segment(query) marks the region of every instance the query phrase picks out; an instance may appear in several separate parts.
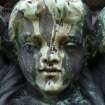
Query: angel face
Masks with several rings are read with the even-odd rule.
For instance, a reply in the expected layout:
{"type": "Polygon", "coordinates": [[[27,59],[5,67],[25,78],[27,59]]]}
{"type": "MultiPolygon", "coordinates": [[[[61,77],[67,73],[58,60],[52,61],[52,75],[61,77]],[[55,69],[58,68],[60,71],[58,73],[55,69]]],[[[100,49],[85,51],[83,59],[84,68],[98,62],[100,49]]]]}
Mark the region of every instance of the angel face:
{"type": "Polygon", "coordinates": [[[56,34],[54,31],[54,27],[53,23],[49,23],[53,25],[49,26],[48,25],[50,24],[46,24],[46,20],[44,23],[43,18],[40,24],[40,26],[38,26],[37,22],[31,22],[24,19],[22,22],[22,23],[18,28],[18,33],[16,41],[17,43],[18,56],[21,68],[26,78],[34,87],[38,87],[39,90],[43,92],[52,94],[56,94],[60,92],[69,86],[74,79],[76,75],[80,70],[83,64],[84,50],[83,46],[81,30],[75,30],[78,28],[75,28],[66,24],[63,24],[62,26],[58,24],[56,24],[56,34]],[[70,29],[72,33],[71,35],[70,33],[70,29]],[[39,29],[39,33],[38,31],[39,29]]]}
{"type": "MultiPolygon", "coordinates": [[[[16,32],[14,32],[16,37],[15,42],[16,40],[17,53],[19,62],[22,70],[28,82],[29,81],[30,82],[32,86],[36,88],[37,86],[37,89],[45,94],[54,95],[56,95],[60,93],[69,86],[76,77],[80,70],[83,65],[84,57],[84,51],[85,51],[82,32],[83,24],[81,21],[82,17],[78,15],[75,15],[80,19],[75,18],[74,14],[72,18],[73,19],[67,19],[63,21],[61,20],[63,19],[57,18],[55,16],[55,21],[54,18],[53,13],[51,14],[49,10],[45,8],[45,12],[44,10],[39,16],[41,17],[34,19],[20,16],[16,15],[18,19],[16,19],[17,23],[16,32]],[[70,21],[69,23],[67,22],[70,21]]],[[[74,7],[73,10],[75,9],[74,7]]],[[[10,30],[11,32],[11,27],[10,30]]]]}

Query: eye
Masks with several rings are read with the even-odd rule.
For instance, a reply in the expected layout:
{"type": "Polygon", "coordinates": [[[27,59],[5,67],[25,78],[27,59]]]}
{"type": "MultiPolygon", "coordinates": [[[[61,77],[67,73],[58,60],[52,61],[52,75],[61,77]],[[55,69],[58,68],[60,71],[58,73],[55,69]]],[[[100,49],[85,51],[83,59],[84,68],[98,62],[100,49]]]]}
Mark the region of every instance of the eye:
{"type": "Polygon", "coordinates": [[[68,49],[68,50],[71,49],[75,49],[77,47],[76,43],[70,42],[66,42],[64,45],[64,47],[68,49]]]}
{"type": "Polygon", "coordinates": [[[25,50],[30,53],[34,53],[33,52],[40,49],[40,47],[39,43],[25,43],[24,46],[25,50]]]}
{"type": "Polygon", "coordinates": [[[34,50],[34,46],[28,43],[27,45],[27,42],[24,46],[25,50],[30,53],[32,53],[34,50]]]}

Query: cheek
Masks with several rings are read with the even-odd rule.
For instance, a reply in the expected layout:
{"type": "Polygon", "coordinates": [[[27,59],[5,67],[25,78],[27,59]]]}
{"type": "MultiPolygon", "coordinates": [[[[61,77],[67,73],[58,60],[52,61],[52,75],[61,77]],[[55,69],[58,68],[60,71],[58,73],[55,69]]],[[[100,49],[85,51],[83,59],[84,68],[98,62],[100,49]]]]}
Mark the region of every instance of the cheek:
{"type": "Polygon", "coordinates": [[[75,75],[79,73],[83,64],[82,62],[83,60],[83,55],[80,53],[70,53],[72,54],[68,53],[70,54],[65,54],[63,61],[63,64],[62,64],[65,70],[66,74],[69,73],[67,74],[75,75]]]}
{"type": "Polygon", "coordinates": [[[25,77],[31,84],[35,84],[35,80],[37,68],[38,64],[37,65],[38,61],[38,54],[37,53],[33,54],[31,54],[22,49],[23,50],[19,50],[18,53],[19,64],[23,73],[25,77]]]}
{"type": "Polygon", "coordinates": [[[34,70],[36,67],[38,60],[38,53],[33,54],[35,53],[29,53],[23,49],[19,49],[18,54],[19,63],[21,67],[21,69],[25,72],[27,72],[31,74],[34,70]]]}

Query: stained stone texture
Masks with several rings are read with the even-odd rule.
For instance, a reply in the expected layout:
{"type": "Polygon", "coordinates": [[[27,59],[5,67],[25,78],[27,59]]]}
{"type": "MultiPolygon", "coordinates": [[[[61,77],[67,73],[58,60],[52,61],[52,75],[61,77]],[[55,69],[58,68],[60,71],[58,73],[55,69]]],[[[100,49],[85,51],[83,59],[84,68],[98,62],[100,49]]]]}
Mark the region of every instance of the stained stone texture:
{"type": "MultiPolygon", "coordinates": [[[[103,0],[84,0],[82,1],[86,2],[87,5],[93,10],[100,9],[98,8],[103,8],[105,5],[105,1],[103,0]]],[[[11,7],[19,0],[1,0],[0,3],[0,5],[5,6],[11,7]]]]}
{"type": "Polygon", "coordinates": [[[100,42],[99,48],[100,52],[105,52],[105,8],[103,8],[98,16],[97,25],[97,36],[99,36],[100,42]]]}
{"type": "MultiPolygon", "coordinates": [[[[26,2],[21,5],[17,6],[22,8],[17,8],[14,12],[15,15],[12,14],[11,22],[12,21],[15,21],[15,23],[17,19],[19,24],[19,21],[21,24],[18,28],[16,27],[16,24],[9,24],[12,26],[10,30],[13,34],[11,37],[12,41],[17,41],[15,44],[17,43],[18,47],[17,51],[22,53],[16,53],[19,54],[17,55],[22,57],[22,59],[18,59],[20,62],[21,66],[20,66],[23,70],[24,76],[21,77],[21,75],[20,68],[17,68],[17,65],[13,67],[13,63],[9,65],[4,64],[3,68],[1,68],[0,75],[1,73],[0,77],[2,81],[0,81],[0,96],[2,96],[0,99],[0,103],[3,105],[7,105],[7,104],[4,103],[9,103],[8,105],[104,105],[105,104],[101,104],[100,97],[96,99],[95,95],[101,97],[95,92],[98,92],[92,84],[90,88],[92,90],[89,90],[91,96],[90,100],[95,100],[95,104],[89,100],[81,93],[80,88],[78,81],[71,83],[70,87],[68,86],[63,93],[62,91],[60,95],[58,98],[59,101],[52,101],[55,103],[49,102],[51,101],[48,97],[48,101],[46,98],[40,97],[39,99],[39,96],[41,96],[40,92],[35,89],[35,87],[33,92],[33,85],[35,84],[31,84],[31,79],[27,77],[32,76],[36,76],[34,75],[29,75],[29,72],[35,73],[35,71],[33,72],[31,71],[36,69],[32,67],[36,67],[38,61],[37,59],[37,55],[38,57],[40,56],[36,53],[40,51],[37,47],[38,43],[39,45],[41,44],[36,42],[38,41],[34,40],[36,43],[35,47],[30,46],[36,50],[36,52],[33,57],[33,52],[29,52],[28,48],[29,46],[24,46],[24,50],[22,44],[20,47],[19,45],[24,43],[23,38],[22,40],[20,36],[15,37],[17,34],[15,36],[15,30],[13,30],[11,30],[16,28],[18,29],[19,30],[23,26],[26,32],[25,35],[23,32],[23,36],[28,35],[32,35],[28,32],[32,31],[28,26],[31,26],[31,21],[28,21],[31,19],[33,23],[33,21],[38,22],[38,14],[34,19],[32,16],[39,13],[40,11],[37,12],[35,7],[33,11],[34,4],[30,5],[29,3],[29,8],[27,8],[24,4],[28,2],[26,2]],[[18,9],[22,12],[16,15],[17,10],[18,9]],[[22,78],[22,77],[27,76],[25,81],[20,81],[25,79],[22,78]],[[18,20],[23,16],[23,21],[18,20]],[[18,17],[14,20],[15,16],[18,17]],[[16,73],[18,69],[19,73],[16,73]],[[22,22],[25,24],[23,25],[22,26],[22,22]],[[28,68],[29,69],[24,69],[24,68],[28,68]],[[99,102],[100,104],[96,104],[99,102]],[[29,12],[26,11],[30,10],[29,11],[29,12]]],[[[46,4],[49,10],[53,11],[57,15],[54,15],[55,20],[57,20],[57,26],[62,23],[62,18],[65,23],[69,21],[70,23],[68,24],[73,24],[74,26],[74,31],[71,32],[74,33],[76,28],[77,29],[78,29],[77,32],[80,33],[75,35],[79,35],[83,34],[81,28],[83,25],[82,23],[78,25],[75,27],[76,24],[79,20],[79,22],[83,21],[84,13],[83,11],[83,14],[80,10],[79,17],[79,19],[77,15],[76,21],[73,21],[73,17],[72,19],[69,18],[71,14],[67,14],[66,19],[65,19],[63,15],[64,13],[63,8],[63,2],[62,5],[59,5],[62,2],[58,2],[58,5],[54,5],[52,6],[52,3],[48,2],[51,5],[47,5],[46,1],[46,4]],[[54,6],[56,6],[60,9],[57,10],[54,6]],[[80,15],[83,15],[83,17],[81,16],[80,15]]],[[[65,57],[63,64],[64,68],[66,68],[67,72],[71,74],[73,72],[68,72],[68,71],[73,69],[71,69],[73,60],[75,64],[78,63],[78,58],[71,60],[72,56],[72,54],[67,50],[69,45],[73,43],[75,46],[74,41],[71,43],[67,43],[67,46],[64,47],[65,51],[70,56],[65,57]],[[70,60],[71,64],[68,63],[70,60]]],[[[102,2],[102,0],[100,0],[100,2],[94,3],[97,1],[93,0],[92,2],[88,0],[87,3],[92,3],[90,4],[89,5],[91,9],[91,5],[93,5],[92,11],[93,10],[98,7],[99,7],[102,2]],[[95,3],[96,5],[93,4],[95,3]]],[[[52,46],[50,50],[48,50],[48,56],[51,52],[51,55],[58,51],[55,46],[52,46]],[[54,51],[52,53],[52,47],[54,51]]],[[[86,22],[87,27],[88,27],[92,29],[91,25],[88,20],[89,17],[87,15],[86,22]]],[[[31,40],[31,37],[28,37],[25,44],[23,45],[29,45],[34,43],[26,43],[31,40]]],[[[47,15],[49,15],[48,20],[49,18],[48,22],[47,19],[44,24],[47,28],[47,25],[50,20],[50,18],[52,19],[48,13],[47,15]]],[[[36,25],[32,24],[32,25],[35,29],[34,30],[34,32],[36,32],[36,28],[38,33],[39,31],[37,24],[36,25]]],[[[9,1],[9,2],[8,2],[7,1],[3,3],[4,7],[6,2],[8,3],[6,4],[6,5],[10,2],[10,7],[14,3],[9,1]]],[[[43,31],[41,28],[42,35],[46,34],[46,29],[45,27],[43,31]]],[[[46,16],[45,12],[43,12],[43,14],[41,18],[44,23],[43,19],[44,20],[45,20],[43,15],[45,14],[45,18],[46,16]]],[[[63,29],[60,27],[58,27],[58,32],[62,32],[63,29]]],[[[80,62],[80,65],[72,66],[76,68],[79,73],[79,69],[77,69],[81,64],[80,62]]],[[[81,39],[83,37],[77,37],[79,39],[79,45],[81,45],[81,39]]],[[[18,33],[21,37],[22,30],[21,29],[18,33]]],[[[81,52],[77,52],[81,54],[80,56],[76,53],[74,53],[78,55],[75,56],[78,56],[82,58],[81,52]]],[[[86,42],[88,40],[92,40],[93,43],[93,39],[88,39],[91,37],[86,37],[87,38],[86,42]]],[[[42,28],[43,28],[43,24],[40,24],[42,28]]],[[[82,59],[82,63],[86,60],[82,59]]],[[[72,7],[71,9],[67,8],[65,9],[72,10],[72,7]]],[[[86,52],[86,49],[81,50],[86,52]]],[[[76,5],[78,8],[82,6],[80,6],[76,5]]],[[[82,51],[78,49],[77,49],[76,51],[82,51]]],[[[47,40],[49,40],[49,37],[47,37],[47,40]]],[[[74,46],[73,46],[73,48],[78,48],[74,46]]],[[[89,54],[87,54],[83,57],[85,57],[89,54]]],[[[88,73],[86,71],[86,73],[88,77],[88,73]]],[[[81,79],[85,81],[85,78],[81,79]]],[[[48,82],[52,83],[52,80],[48,82]]],[[[44,7],[39,10],[46,8],[44,7]]],[[[39,36],[39,33],[34,34],[34,35],[38,34],[39,36]]],[[[52,24],[56,21],[52,20],[55,21],[50,24],[52,24]]],[[[64,30],[66,31],[65,33],[69,31],[64,30]]],[[[89,84],[89,81],[86,83],[89,84]]],[[[68,74],[67,76],[64,76],[67,78],[68,74]]],[[[94,33],[89,32],[92,34],[94,33]]],[[[88,43],[87,46],[89,46],[88,43]]],[[[51,69],[54,70],[54,69],[55,68],[51,69]]],[[[48,29],[47,32],[48,34],[48,29]]],[[[49,33],[51,32],[50,30],[49,33]]],[[[48,60],[47,63],[49,62],[48,60]]],[[[89,80],[91,79],[90,77],[89,80]]],[[[85,36],[84,39],[85,40],[85,36]]]]}

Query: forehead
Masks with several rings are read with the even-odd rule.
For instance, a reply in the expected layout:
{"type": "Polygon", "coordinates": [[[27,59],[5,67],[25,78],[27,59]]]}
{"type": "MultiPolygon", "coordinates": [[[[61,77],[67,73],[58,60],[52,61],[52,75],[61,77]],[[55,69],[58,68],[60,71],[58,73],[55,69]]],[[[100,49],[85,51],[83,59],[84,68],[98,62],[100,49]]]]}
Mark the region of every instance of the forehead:
{"type": "Polygon", "coordinates": [[[19,35],[24,36],[25,36],[25,37],[29,35],[34,36],[38,36],[38,35],[42,37],[44,39],[49,43],[51,40],[51,39],[55,38],[53,39],[58,39],[64,37],[73,37],[80,40],[82,39],[82,29],[81,24],[70,24],[60,21],[54,21],[51,15],[52,14],[50,14],[46,12],[44,13],[43,13],[41,17],[38,19],[33,21],[29,20],[28,20],[24,18],[21,21],[20,19],[18,30],[19,35]]]}

